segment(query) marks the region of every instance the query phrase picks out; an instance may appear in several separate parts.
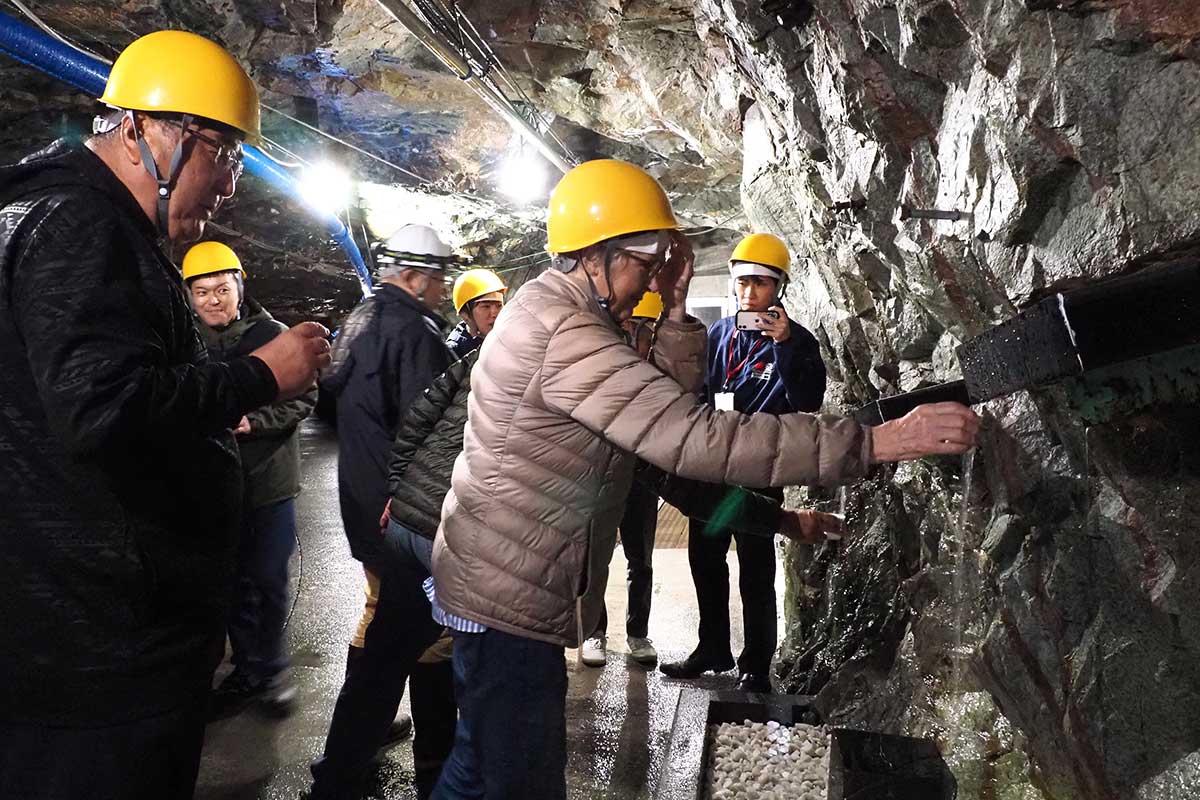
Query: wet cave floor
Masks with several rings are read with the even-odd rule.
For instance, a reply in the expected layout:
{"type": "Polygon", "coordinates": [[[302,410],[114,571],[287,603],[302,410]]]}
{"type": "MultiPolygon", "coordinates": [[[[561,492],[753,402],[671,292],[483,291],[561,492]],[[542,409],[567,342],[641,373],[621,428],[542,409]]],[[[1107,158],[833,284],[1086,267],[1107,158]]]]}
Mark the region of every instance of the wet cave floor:
{"type": "MultiPolygon", "coordinates": [[[[299,557],[293,557],[292,582],[303,581],[287,634],[294,679],[300,694],[294,712],[286,719],[274,719],[253,709],[209,725],[195,800],[293,800],[310,784],[308,765],[321,752],[332,709],[344,675],[346,648],[363,607],[363,577],[360,564],[352,559],[340,523],[336,483],[336,440],[332,430],[315,419],[302,427],[304,489],[297,502],[297,523],[302,549],[302,577],[299,557]]],[[[647,798],[652,795],[664,758],[680,689],[687,684],[714,689],[733,688],[734,672],[683,683],[668,680],[654,668],[642,667],[627,659],[623,623],[626,608],[624,559],[619,546],[610,569],[608,663],[602,670],[575,664],[574,651],[568,653],[568,795],[572,798],[647,798]]],[[[676,547],[654,551],[654,592],[649,634],[665,661],[684,657],[695,644],[697,610],[685,549],[676,547]]],[[[374,774],[369,797],[390,800],[414,798],[411,739],[389,751],[374,774]]],[[[731,617],[735,655],[741,646],[740,607],[736,592],[737,558],[731,551],[731,617]]],[[[218,681],[231,667],[226,662],[218,672],[218,681]]],[[[408,710],[407,692],[402,709],[408,710]]]]}

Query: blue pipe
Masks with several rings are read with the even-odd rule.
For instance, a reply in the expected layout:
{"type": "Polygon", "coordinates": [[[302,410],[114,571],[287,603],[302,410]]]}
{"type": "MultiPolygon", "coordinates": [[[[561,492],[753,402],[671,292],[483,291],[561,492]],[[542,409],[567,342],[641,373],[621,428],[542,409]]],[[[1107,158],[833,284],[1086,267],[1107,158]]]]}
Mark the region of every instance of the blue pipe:
{"type": "Polygon", "coordinates": [[[294,178],[278,164],[256,147],[246,146],[244,150],[244,162],[248,171],[286,195],[301,201],[326,228],[332,238],[348,256],[358,276],[364,297],[370,297],[373,291],[369,270],[350,232],[340,219],[336,216],[313,206],[304,199],[294,178]]]}
{"type": "MultiPolygon", "coordinates": [[[[6,14],[0,13],[0,51],[17,60],[42,71],[95,97],[103,94],[110,68],[104,62],[80,52],[44,33],[6,14]]],[[[281,192],[304,203],[326,228],[332,238],[348,256],[358,276],[364,297],[372,295],[370,274],[359,249],[347,228],[336,216],[315,208],[305,201],[294,178],[256,147],[247,145],[244,149],[247,170],[281,192]]]]}

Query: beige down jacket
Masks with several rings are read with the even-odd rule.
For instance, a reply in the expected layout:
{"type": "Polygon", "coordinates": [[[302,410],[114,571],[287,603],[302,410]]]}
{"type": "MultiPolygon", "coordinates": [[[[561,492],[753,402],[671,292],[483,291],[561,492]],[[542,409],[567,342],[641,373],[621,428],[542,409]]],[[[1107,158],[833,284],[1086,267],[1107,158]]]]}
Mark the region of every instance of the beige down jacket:
{"type": "Polygon", "coordinates": [[[700,323],[661,325],[652,364],[640,359],[590,293],[569,276],[550,270],[524,286],[511,298],[484,344],[473,372],[463,450],[455,464],[432,559],[439,603],[447,611],[509,633],[566,646],[578,646],[582,631],[591,631],[597,623],[618,526],[631,480],[634,454],[663,469],[693,479],[761,487],[806,484],[838,484],[860,478],[867,470],[870,447],[868,430],[846,418],[797,414],[779,416],[712,411],[696,397],[705,367],[706,332],[700,323]]]}

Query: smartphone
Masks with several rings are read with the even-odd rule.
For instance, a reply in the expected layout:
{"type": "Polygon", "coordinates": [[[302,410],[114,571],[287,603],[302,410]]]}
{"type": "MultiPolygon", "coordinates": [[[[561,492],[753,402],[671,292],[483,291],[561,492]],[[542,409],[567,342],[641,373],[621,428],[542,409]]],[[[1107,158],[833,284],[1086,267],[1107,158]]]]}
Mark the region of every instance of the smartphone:
{"type": "Polygon", "coordinates": [[[765,330],[768,326],[768,322],[779,320],[779,314],[775,311],[759,311],[739,310],[735,316],[735,325],[738,330],[765,330]]]}

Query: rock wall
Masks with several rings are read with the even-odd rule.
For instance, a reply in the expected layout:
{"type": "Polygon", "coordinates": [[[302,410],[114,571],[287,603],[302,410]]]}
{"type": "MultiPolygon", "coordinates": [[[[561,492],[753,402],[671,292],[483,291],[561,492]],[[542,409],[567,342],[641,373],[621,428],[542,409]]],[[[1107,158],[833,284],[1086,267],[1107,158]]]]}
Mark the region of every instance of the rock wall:
{"type": "MultiPolygon", "coordinates": [[[[737,69],[743,101],[743,202],[754,226],[784,236],[802,262],[791,300],[799,318],[818,332],[838,385],[830,399],[841,408],[957,375],[952,347],[1050,291],[1173,259],[1197,245],[1200,221],[1194,211],[1199,178],[1200,6],[1163,0],[820,0],[771,3],[701,0],[696,29],[716,62],[737,69]],[[900,221],[900,206],[968,212],[962,221],[900,221]]],[[[849,494],[850,517],[858,536],[846,545],[790,552],[792,628],[778,667],[784,690],[820,693],[839,722],[938,735],[952,751],[963,797],[1180,798],[1200,794],[1195,754],[1200,745],[1200,637],[1190,609],[1200,600],[1195,533],[1200,516],[1200,435],[1195,408],[1151,391],[1140,406],[1082,417],[1087,388],[1079,385],[1020,394],[989,404],[968,507],[961,511],[962,465],[933,460],[882,471],[849,494]]]]}

